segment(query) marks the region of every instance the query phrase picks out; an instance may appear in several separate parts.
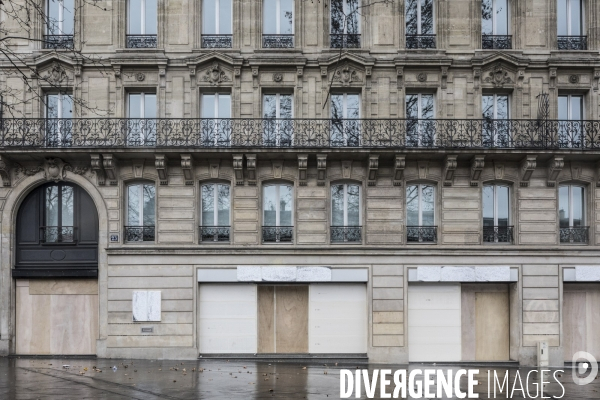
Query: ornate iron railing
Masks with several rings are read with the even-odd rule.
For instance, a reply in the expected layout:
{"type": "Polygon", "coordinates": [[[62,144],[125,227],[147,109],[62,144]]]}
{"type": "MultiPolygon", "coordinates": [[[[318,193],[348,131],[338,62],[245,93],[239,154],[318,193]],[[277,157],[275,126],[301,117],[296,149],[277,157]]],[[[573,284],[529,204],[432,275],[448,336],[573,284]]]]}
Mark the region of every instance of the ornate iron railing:
{"type": "Polygon", "coordinates": [[[128,34],[126,37],[126,48],[157,48],[157,35],[151,35],[128,34]]]}
{"type": "Polygon", "coordinates": [[[514,226],[483,226],[483,243],[513,243],[513,238],[514,226]]]}
{"type": "Polygon", "coordinates": [[[346,119],[129,119],[100,118],[94,119],[0,119],[0,148],[49,148],[66,147],[89,148],[125,147],[220,148],[258,148],[262,147],[299,148],[338,148],[342,147],[371,148],[482,149],[557,149],[561,148],[585,150],[600,149],[600,121],[514,120],[467,119],[346,119]]]}
{"type": "Polygon", "coordinates": [[[262,226],[262,239],[263,243],[269,243],[292,242],[293,240],[293,226],[276,226],[278,227],[270,226],[262,226]]]}
{"type": "Polygon", "coordinates": [[[406,49],[436,49],[436,34],[423,34],[421,35],[406,35],[406,49]]]}
{"type": "Polygon", "coordinates": [[[154,241],[155,239],[155,226],[146,225],[148,226],[125,226],[125,242],[131,242],[154,241]]]}
{"type": "Polygon", "coordinates": [[[75,236],[75,227],[71,226],[43,226],[39,228],[41,232],[40,237],[40,241],[43,243],[73,243],[76,241],[75,236]]]}
{"type": "Polygon", "coordinates": [[[264,34],[263,37],[263,45],[262,43],[263,48],[294,48],[294,34],[288,34],[284,35],[282,34],[264,34]]]}
{"type": "Polygon", "coordinates": [[[407,226],[407,242],[410,243],[418,242],[419,243],[433,243],[437,242],[437,226],[407,226]]]}
{"type": "Polygon", "coordinates": [[[199,226],[200,240],[202,242],[230,242],[230,226],[199,226]]]}
{"type": "Polygon", "coordinates": [[[560,243],[574,243],[587,244],[589,239],[589,226],[583,227],[574,227],[562,228],[564,227],[559,228],[560,238],[560,243]]]}
{"type": "Polygon", "coordinates": [[[351,242],[362,242],[362,226],[330,226],[330,239],[332,243],[351,242]]]}
{"type": "Polygon", "coordinates": [[[361,48],[361,34],[335,34],[331,33],[330,36],[330,47],[338,49],[341,48],[361,48]]]}
{"type": "Polygon", "coordinates": [[[43,39],[43,48],[46,49],[69,49],[69,50],[74,48],[74,37],[71,33],[71,35],[44,35],[43,39]]]}
{"type": "Polygon", "coordinates": [[[201,34],[201,48],[232,48],[232,34],[225,35],[209,34],[201,34]]]}
{"type": "Polygon", "coordinates": [[[494,49],[503,50],[512,49],[512,35],[482,35],[482,49],[494,49]]]}
{"type": "Polygon", "coordinates": [[[558,50],[587,50],[587,36],[558,36],[557,38],[558,50]]]}

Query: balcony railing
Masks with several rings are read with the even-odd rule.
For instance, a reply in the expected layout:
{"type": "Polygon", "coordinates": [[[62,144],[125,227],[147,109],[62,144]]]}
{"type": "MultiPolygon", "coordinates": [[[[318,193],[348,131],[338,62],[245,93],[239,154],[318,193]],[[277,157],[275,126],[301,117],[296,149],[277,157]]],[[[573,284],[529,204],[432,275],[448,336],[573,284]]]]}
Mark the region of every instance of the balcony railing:
{"type": "Polygon", "coordinates": [[[514,226],[483,226],[483,243],[513,243],[513,238],[514,226]]]}
{"type": "Polygon", "coordinates": [[[157,48],[157,35],[147,35],[131,34],[127,34],[126,37],[126,48],[157,48]]]}
{"type": "Polygon", "coordinates": [[[406,35],[406,49],[436,49],[436,34],[423,34],[421,35],[406,35]]]}
{"type": "Polygon", "coordinates": [[[572,121],[543,120],[439,119],[260,119],[129,119],[100,118],[94,119],[0,119],[0,148],[56,148],[63,147],[86,148],[107,148],[111,147],[134,148],[326,148],[349,148],[434,149],[549,149],[592,150],[600,149],[600,120],[572,121]]]}
{"type": "Polygon", "coordinates": [[[200,242],[230,242],[230,226],[199,226],[200,242]]]}
{"type": "Polygon", "coordinates": [[[276,227],[272,226],[262,226],[262,239],[263,243],[276,243],[285,242],[289,243],[293,241],[293,226],[280,226],[276,227]]]}
{"type": "Polygon", "coordinates": [[[437,226],[407,226],[407,243],[437,243],[437,226]]]}
{"type": "Polygon", "coordinates": [[[589,227],[587,226],[585,227],[574,227],[562,228],[564,227],[559,228],[560,232],[560,243],[572,243],[587,244],[589,239],[589,227]]]}
{"type": "Polygon", "coordinates": [[[357,242],[359,243],[362,242],[362,226],[330,226],[330,238],[332,243],[357,242]]]}
{"type": "Polygon", "coordinates": [[[74,48],[74,35],[44,35],[43,46],[44,49],[65,49],[69,50],[74,48]]]}
{"type": "Polygon", "coordinates": [[[492,49],[503,50],[512,49],[512,35],[482,35],[482,49],[492,49]]]}
{"type": "Polygon", "coordinates": [[[43,243],[73,243],[76,241],[75,236],[75,227],[71,226],[44,226],[40,228],[40,241],[43,243]]]}
{"type": "Polygon", "coordinates": [[[330,47],[338,49],[341,48],[361,48],[361,34],[335,34],[331,33],[330,36],[330,47]]]}
{"type": "Polygon", "coordinates": [[[557,38],[558,50],[587,50],[587,36],[558,36],[557,38]]]}
{"type": "Polygon", "coordinates": [[[263,39],[262,48],[294,48],[294,34],[264,34],[263,39]]]}
{"type": "Polygon", "coordinates": [[[125,242],[132,242],[155,241],[155,226],[146,225],[148,226],[125,226],[125,242]]]}
{"type": "Polygon", "coordinates": [[[232,48],[232,34],[227,35],[207,34],[201,34],[201,48],[232,48]]]}

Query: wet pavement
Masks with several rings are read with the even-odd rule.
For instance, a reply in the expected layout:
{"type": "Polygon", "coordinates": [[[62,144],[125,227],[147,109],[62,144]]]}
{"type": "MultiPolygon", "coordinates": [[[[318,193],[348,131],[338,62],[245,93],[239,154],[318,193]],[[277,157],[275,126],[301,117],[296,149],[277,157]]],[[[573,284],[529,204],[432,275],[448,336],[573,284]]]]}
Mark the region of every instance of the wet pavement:
{"type": "MultiPolygon", "coordinates": [[[[366,365],[354,365],[250,362],[233,360],[227,361],[118,360],[108,359],[30,359],[0,358],[0,400],[24,399],[108,399],[113,400],[136,399],[144,400],[167,399],[178,400],[193,399],[340,399],[340,369],[366,368],[366,365]]],[[[557,374],[565,389],[564,399],[600,399],[600,378],[588,385],[580,386],[573,384],[571,370],[566,368],[564,373],[557,374]]],[[[463,368],[480,369],[480,375],[476,376],[480,383],[476,391],[481,399],[488,399],[487,390],[487,371],[491,368],[483,366],[467,366],[463,368]]],[[[498,374],[502,376],[510,369],[510,386],[518,370],[524,382],[529,369],[522,369],[497,367],[498,374]]],[[[561,396],[562,388],[555,382],[545,390],[545,396],[561,396]]],[[[381,368],[394,370],[407,368],[406,366],[368,365],[369,370],[381,368]]],[[[460,367],[411,365],[409,369],[422,368],[458,369],[460,367]]],[[[531,398],[517,391],[512,398],[531,398]]],[[[531,395],[535,395],[535,385],[530,383],[531,395]]],[[[511,398],[497,393],[496,398],[502,399],[511,398]]],[[[466,391],[466,379],[462,379],[461,386],[466,391]]],[[[379,388],[377,388],[375,398],[379,398],[379,388]]],[[[367,398],[363,389],[361,398],[367,398]]]]}

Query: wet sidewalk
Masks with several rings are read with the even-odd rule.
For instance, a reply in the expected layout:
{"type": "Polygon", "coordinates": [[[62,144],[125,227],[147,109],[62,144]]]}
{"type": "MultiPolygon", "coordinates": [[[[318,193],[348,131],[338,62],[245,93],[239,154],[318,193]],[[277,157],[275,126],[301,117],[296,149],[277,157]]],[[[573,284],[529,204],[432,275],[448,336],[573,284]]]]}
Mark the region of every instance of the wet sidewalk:
{"type": "MultiPolygon", "coordinates": [[[[24,399],[59,399],[63,400],[100,399],[120,400],[131,399],[149,400],[168,399],[177,400],[194,399],[338,399],[340,395],[340,369],[366,368],[366,365],[351,365],[253,362],[229,361],[193,361],[86,359],[28,359],[0,358],[0,400],[24,399]]],[[[566,389],[564,399],[600,399],[600,379],[586,386],[574,385],[570,369],[560,374],[560,380],[566,389]]],[[[467,366],[480,369],[478,392],[481,399],[487,399],[487,371],[491,368],[467,366]]],[[[545,396],[562,394],[561,386],[556,383],[550,385],[545,396]]],[[[406,366],[368,365],[368,369],[381,368],[394,370],[406,368],[406,366]]],[[[420,368],[438,368],[446,370],[448,366],[425,366],[411,365],[409,369],[420,368]]],[[[529,369],[518,369],[524,382],[529,369]]],[[[504,375],[508,368],[497,368],[498,374],[504,375]]],[[[510,368],[510,376],[515,376],[517,368],[510,368]]],[[[520,391],[512,398],[523,398],[520,391]]],[[[496,398],[507,399],[507,395],[497,395],[496,398]]],[[[376,399],[380,395],[377,388],[376,399]]],[[[366,398],[364,391],[361,398],[366,398]]]]}

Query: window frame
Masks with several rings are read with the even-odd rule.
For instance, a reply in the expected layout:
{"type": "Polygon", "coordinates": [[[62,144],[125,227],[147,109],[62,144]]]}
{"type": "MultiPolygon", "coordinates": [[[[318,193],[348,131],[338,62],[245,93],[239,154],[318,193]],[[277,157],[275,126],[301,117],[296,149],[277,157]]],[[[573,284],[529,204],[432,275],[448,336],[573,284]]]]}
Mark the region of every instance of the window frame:
{"type": "Polygon", "coordinates": [[[77,219],[76,204],[76,199],[75,186],[71,184],[64,182],[59,182],[44,186],[43,195],[43,216],[44,226],[55,226],[61,228],[66,226],[78,227],[77,219]],[[58,219],[57,225],[47,225],[48,221],[47,219],[48,215],[47,199],[47,190],[52,187],[57,187],[59,192],[57,206],[57,221],[58,219]],[[62,190],[64,186],[72,188],[72,194],[73,198],[71,211],[73,220],[71,225],[64,225],[62,216],[63,212],[63,203],[62,190]]]}
{"type": "Polygon", "coordinates": [[[559,196],[558,197],[558,218],[559,230],[560,228],[560,212],[561,208],[560,199],[560,188],[567,187],[568,189],[568,208],[569,224],[568,228],[576,228],[573,224],[573,188],[578,188],[582,189],[582,219],[580,227],[582,228],[587,226],[587,203],[586,199],[587,193],[586,186],[582,184],[576,183],[569,183],[565,184],[558,185],[559,196]]]}
{"type": "MultiPolygon", "coordinates": [[[[140,0],[140,10],[132,10],[131,5],[131,1],[129,0],[127,2],[127,35],[158,35],[154,34],[147,33],[146,24],[146,0],[140,0]],[[131,30],[132,29],[131,24],[133,13],[133,11],[139,12],[140,22],[140,33],[132,33],[131,30]]],[[[158,9],[156,11],[156,30],[158,34],[158,9]]],[[[158,3],[156,7],[158,8],[158,3]]]]}
{"type": "MultiPolygon", "coordinates": [[[[437,210],[436,197],[437,194],[436,185],[428,182],[424,182],[422,183],[411,183],[406,185],[407,190],[412,186],[417,186],[417,190],[418,196],[417,195],[418,209],[417,211],[418,215],[418,227],[436,227],[437,210]],[[422,192],[424,186],[430,186],[433,190],[432,200],[433,208],[433,224],[428,226],[423,224],[423,211],[422,192]]],[[[408,224],[408,196],[404,196],[406,197],[405,204],[407,216],[406,217],[406,226],[412,226],[408,224]]]]}
{"type": "MultiPolygon", "coordinates": [[[[343,27],[343,32],[337,33],[332,31],[333,25],[332,23],[333,19],[333,15],[332,13],[333,7],[330,6],[329,33],[335,35],[361,35],[362,27],[359,11],[356,12],[357,18],[356,17],[357,23],[357,32],[353,33],[348,33],[348,24],[344,20],[342,25],[343,27]]],[[[348,0],[337,0],[342,2],[342,10],[344,15],[344,19],[348,19],[350,9],[348,6],[348,0]]],[[[361,6],[361,0],[357,0],[357,10],[359,10],[361,6]]]]}
{"type": "Polygon", "coordinates": [[[280,188],[282,186],[289,186],[291,191],[290,222],[293,224],[288,226],[294,228],[295,226],[294,221],[295,215],[294,209],[295,205],[295,197],[294,185],[292,182],[282,181],[275,182],[270,182],[262,185],[262,227],[271,227],[275,228],[280,227],[289,227],[286,225],[281,225],[280,216],[281,209],[280,208],[280,203],[281,199],[280,188]],[[265,225],[265,198],[266,200],[265,189],[268,187],[276,187],[275,211],[276,215],[275,221],[275,225],[265,225]]]}
{"type": "Polygon", "coordinates": [[[206,1],[214,1],[215,5],[215,16],[214,14],[215,22],[215,32],[205,32],[205,25],[206,24],[202,23],[202,35],[233,35],[233,0],[202,0],[202,15],[204,19],[205,13],[205,9],[204,4],[205,6],[206,1]],[[220,5],[221,1],[229,1],[231,5],[231,9],[232,11],[230,16],[230,20],[231,32],[227,33],[222,33],[220,27],[220,12],[221,14],[220,5]]]}
{"type": "Polygon", "coordinates": [[[136,226],[141,227],[152,226],[156,227],[157,196],[156,189],[156,183],[149,181],[134,181],[125,183],[126,191],[125,189],[126,214],[125,216],[126,226],[136,226]],[[145,185],[152,186],[154,187],[154,218],[153,225],[144,225],[144,196],[143,189],[145,185]],[[134,186],[139,186],[140,188],[138,209],[139,213],[139,220],[141,223],[141,225],[129,225],[130,218],[129,211],[129,188],[134,186]]]}
{"type": "MultiPolygon", "coordinates": [[[[482,188],[482,194],[486,187],[493,187],[493,211],[494,227],[498,226],[498,188],[503,187],[507,188],[508,192],[508,208],[507,213],[508,217],[507,226],[511,226],[512,218],[512,198],[511,200],[512,193],[511,186],[507,184],[501,183],[485,183],[482,188]]],[[[482,200],[482,218],[484,218],[485,208],[482,200]]]]}
{"type": "MultiPolygon", "coordinates": [[[[421,0],[416,0],[417,4],[417,33],[410,33],[406,30],[407,26],[406,13],[405,14],[405,35],[411,36],[430,35],[436,35],[436,9],[435,4],[436,6],[435,0],[432,0],[432,33],[422,33],[422,21],[421,0]]],[[[405,5],[406,7],[406,2],[405,5]]]]}
{"type": "Polygon", "coordinates": [[[231,184],[227,182],[210,181],[200,183],[200,226],[205,227],[231,226],[231,196],[232,192],[231,188],[231,184]],[[204,198],[203,193],[203,186],[214,185],[217,189],[218,185],[227,186],[229,190],[228,193],[229,200],[228,219],[228,225],[219,225],[218,220],[218,209],[219,191],[214,189],[213,204],[213,213],[214,213],[212,225],[204,225],[204,220],[203,215],[204,211],[203,202],[204,198]]]}
{"type": "Polygon", "coordinates": [[[493,97],[493,116],[492,120],[511,120],[511,107],[512,103],[510,94],[496,93],[483,93],[482,96],[482,119],[487,119],[483,115],[484,110],[483,109],[483,97],[493,97]],[[507,118],[498,119],[498,103],[497,98],[501,96],[507,98],[507,118]]]}
{"type": "Polygon", "coordinates": [[[571,0],[565,0],[566,2],[567,14],[563,18],[566,18],[566,25],[567,31],[566,35],[562,35],[558,34],[558,18],[562,18],[560,16],[557,16],[557,32],[558,36],[585,36],[585,25],[584,21],[585,11],[584,0],[578,0],[579,2],[580,17],[579,22],[580,34],[576,35],[572,34],[571,15],[572,9],[571,4],[571,0]]]}
{"type": "Polygon", "coordinates": [[[585,120],[585,108],[586,104],[585,99],[585,94],[569,93],[567,94],[559,94],[558,97],[557,102],[560,102],[560,98],[567,97],[567,112],[568,116],[566,121],[581,121],[585,120]],[[581,98],[581,118],[577,119],[573,119],[571,114],[571,104],[573,98],[581,98]]]}
{"type": "Polygon", "coordinates": [[[263,3],[262,9],[263,15],[262,13],[263,20],[262,27],[264,35],[295,35],[295,15],[296,17],[295,9],[296,5],[295,0],[291,0],[292,2],[292,20],[291,33],[287,34],[288,33],[281,33],[281,0],[273,0],[276,2],[276,6],[275,10],[276,14],[275,20],[276,20],[276,33],[267,33],[265,30],[265,22],[267,18],[266,2],[264,0],[263,3]]]}
{"type": "MultiPolygon", "coordinates": [[[[359,216],[358,214],[359,223],[358,228],[363,226],[362,214],[363,202],[363,194],[362,185],[359,183],[351,181],[343,181],[341,182],[334,182],[330,184],[330,198],[332,198],[332,190],[334,186],[343,186],[344,199],[343,200],[343,215],[344,225],[341,227],[353,227],[356,225],[348,225],[348,186],[357,186],[359,191],[359,216]]],[[[339,226],[337,225],[333,225],[333,208],[331,205],[330,216],[330,226],[339,226]]]]}
{"type": "Polygon", "coordinates": [[[59,92],[52,91],[44,93],[44,100],[45,102],[44,107],[44,114],[46,119],[51,119],[48,115],[49,101],[49,96],[58,96],[58,102],[59,104],[57,109],[59,114],[55,119],[65,119],[67,118],[72,119],[73,110],[71,110],[71,117],[65,117],[61,114],[63,114],[63,104],[64,100],[63,97],[69,97],[71,100],[71,108],[74,108],[73,95],[65,92],[59,92]]]}
{"type": "Polygon", "coordinates": [[[362,110],[361,93],[351,92],[342,92],[340,93],[332,93],[330,101],[330,118],[334,119],[333,114],[333,96],[338,96],[343,95],[342,104],[342,120],[351,119],[356,119],[360,120],[362,115],[362,110]],[[353,96],[357,96],[359,108],[358,106],[358,118],[348,118],[348,97],[349,95],[353,96]]]}
{"type": "MultiPolygon", "coordinates": [[[[46,27],[45,31],[47,35],[73,35],[75,32],[65,33],[64,31],[65,9],[66,9],[64,0],[55,0],[57,1],[50,0],[46,0],[46,17],[48,20],[45,25],[46,27]],[[58,19],[56,22],[56,26],[58,33],[52,33],[50,25],[52,23],[49,16],[51,15],[50,8],[52,4],[57,4],[58,8],[58,19]]],[[[75,26],[75,19],[74,10],[69,10],[73,15],[73,31],[75,26]]]]}
{"type": "MultiPolygon", "coordinates": [[[[496,8],[498,0],[492,0],[492,36],[499,35],[497,32],[497,13],[496,8]]],[[[507,33],[504,35],[511,35],[510,10],[510,0],[507,0],[506,3],[506,12],[505,10],[507,25],[507,33]]],[[[483,20],[483,14],[482,16],[482,22],[483,20]]]]}

